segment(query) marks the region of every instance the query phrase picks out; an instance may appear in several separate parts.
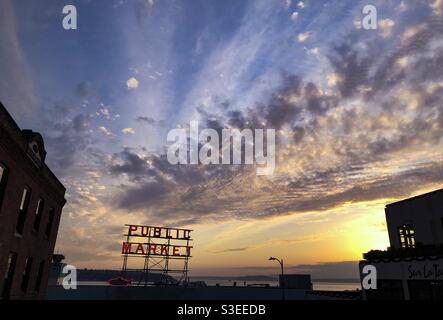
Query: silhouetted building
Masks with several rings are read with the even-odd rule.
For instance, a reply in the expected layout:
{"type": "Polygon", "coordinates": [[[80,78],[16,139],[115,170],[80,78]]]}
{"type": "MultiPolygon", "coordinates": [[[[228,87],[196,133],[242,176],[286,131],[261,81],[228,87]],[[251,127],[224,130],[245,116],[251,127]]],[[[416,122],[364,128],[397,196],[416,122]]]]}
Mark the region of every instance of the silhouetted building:
{"type": "Polygon", "coordinates": [[[286,289],[295,289],[312,290],[313,288],[311,278],[312,277],[308,274],[285,274],[283,275],[279,275],[279,285],[280,287],[284,287],[286,289]]]}
{"type": "Polygon", "coordinates": [[[2,299],[33,299],[44,298],[50,269],[52,256],[57,236],[61,213],[65,202],[65,188],[45,164],[46,153],[42,136],[38,133],[28,130],[21,130],[0,102],[0,293],[2,299]]]}
{"type": "Polygon", "coordinates": [[[443,299],[443,189],[442,189],[387,205],[385,209],[387,225],[390,242],[390,246],[387,251],[371,251],[363,255],[365,260],[360,262],[360,274],[364,265],[374,265],[377,270],[377,290],[364,290],[362,295],[368,299],[395,299],[418,300],[443,299]]]}

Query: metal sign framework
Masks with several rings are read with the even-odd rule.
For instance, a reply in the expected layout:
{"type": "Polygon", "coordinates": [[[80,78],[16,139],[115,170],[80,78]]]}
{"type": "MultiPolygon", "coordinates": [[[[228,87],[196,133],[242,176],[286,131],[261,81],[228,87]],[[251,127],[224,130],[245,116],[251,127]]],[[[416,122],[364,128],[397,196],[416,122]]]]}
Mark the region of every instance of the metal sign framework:
{"type": "Polygon", "coordinates": [[[126,241],[122,245],[123,265],[122,270],[124,275],[129,271],[139,271],[142,275],[135,285],[142,286],[153,285],[152,274],[161,274],[160,281],[156,281],[155,284],[165,285],[176,284],[187,285],[188,281],[188,274],[189,260],[191,257],[191,248],[190,243],[192,240],[190,234],[192,230],[186,229],[160,227],[156,226],[125,225],[128,229],[126,235],[126,241]],[[128,267],[128,262],[133,259],[144,259],[143,264],[143,268],[132,268],[128,267]],[[171,275],[174,275],[177,283],[171,281],[171,275]],[[143,243],[140,239],[144,240],[143,243]]]}

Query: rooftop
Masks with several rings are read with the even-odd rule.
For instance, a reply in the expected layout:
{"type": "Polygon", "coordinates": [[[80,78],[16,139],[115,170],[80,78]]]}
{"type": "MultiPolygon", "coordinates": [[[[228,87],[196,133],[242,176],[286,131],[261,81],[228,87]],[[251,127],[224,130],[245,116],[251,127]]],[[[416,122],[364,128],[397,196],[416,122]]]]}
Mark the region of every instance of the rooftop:
{"type": "Polygon", "coordinates": [[[412,197],[395,202],[391,203],[386,205],[386,207],[389,207],[408,202],[428,197],[432,195],[439,194],[441,193],[443,197],[443,189],[439,189],[426,193],[422,194],[412,197]]]}
{"type": "Polygon", "coordinates": [[[402,249],[398,249],[378,250],[372,250],[362,255],[365,260],[393,260],[412,259],[420,257],[426,257],[443,256],[443,245],[420,245],[415,248],[402,249]]]}

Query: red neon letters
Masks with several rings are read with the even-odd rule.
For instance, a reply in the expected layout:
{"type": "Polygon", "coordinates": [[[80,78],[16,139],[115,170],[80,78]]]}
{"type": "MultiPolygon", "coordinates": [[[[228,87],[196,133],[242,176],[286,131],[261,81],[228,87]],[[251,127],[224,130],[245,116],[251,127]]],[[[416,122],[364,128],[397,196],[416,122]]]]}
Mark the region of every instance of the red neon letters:
{"type": "Polygon", "coordinates": [[[133,237],[146,237],[166,239],[187,240],[191,240],[190,233],[192,230],[185,229],[171,228],[148,226],[132,225],[128,225],[129,229],[127,235],[133,237]]]}
{"type": "Polygon", "coordinates": [[[127,237],[127,241],[123,242],[121,253],[127,255],[139,255],[160,256],[191,257],[191,250],[192,246],[189,246],[189,242],[192,241],[190,234],[192,230],[184,229],[148,226],[134,225],[127,225],[128,229],[127,237]],[[132,238],[147,238],[148,242],[131,242],[132,238]],[[152,238],[168,240],[165,243],[151,242],[152,238]],[[178,241],[180,245],[173,243],[178,241]]]}
{"type": "Polygon", "coordinates": [[[190,257],[192,246],[170,245],[164,244],[160,244],[150,243],[152,244],[145,243],[123,242],[122,247],[122,254],[146,255],[169,256],[190,257]]]}

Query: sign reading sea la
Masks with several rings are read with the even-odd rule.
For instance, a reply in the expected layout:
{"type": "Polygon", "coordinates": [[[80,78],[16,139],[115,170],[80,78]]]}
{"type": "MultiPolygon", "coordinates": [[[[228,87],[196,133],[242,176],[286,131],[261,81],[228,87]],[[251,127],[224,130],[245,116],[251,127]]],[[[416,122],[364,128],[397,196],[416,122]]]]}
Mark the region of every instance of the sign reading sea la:
{"type": "Polygon", "coordinates": [[[436,263],[432,263],[434,264],[424,264],[419,266],[409,265],[408,267],[409,279],[439,279],[443,278],[443,265],[440,265],[436,263]]]}

